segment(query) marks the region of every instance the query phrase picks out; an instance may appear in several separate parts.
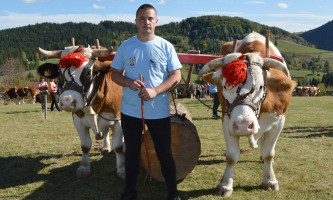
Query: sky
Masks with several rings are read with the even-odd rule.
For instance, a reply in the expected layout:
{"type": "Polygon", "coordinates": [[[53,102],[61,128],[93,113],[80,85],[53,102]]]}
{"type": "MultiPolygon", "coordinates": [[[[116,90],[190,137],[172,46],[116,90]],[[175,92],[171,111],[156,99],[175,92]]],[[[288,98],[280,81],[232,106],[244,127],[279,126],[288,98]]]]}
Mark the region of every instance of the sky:
{"type": "Polygon", "coordinates": [[[55,23],[78,22],[88,22],[96,24],[105,20],[118,21],[134,22],[135,18],[135,13],[138,7],[145,3],[151,4],[156,8],[158,16],[158,25],[167,24],[171,22],[179,22],[187,18],[208,15],[214,15],[234,17],[239,17],[262,24],[270,26],[274,26],[290,32],[298,32],[307,31],[321,26],[333,20],[333,0],[228,0],[151,0],[147,1],[141,0],[0,0],[2,3],[0,9],[0,30],[36,24],[46,22],[55,23]]]}

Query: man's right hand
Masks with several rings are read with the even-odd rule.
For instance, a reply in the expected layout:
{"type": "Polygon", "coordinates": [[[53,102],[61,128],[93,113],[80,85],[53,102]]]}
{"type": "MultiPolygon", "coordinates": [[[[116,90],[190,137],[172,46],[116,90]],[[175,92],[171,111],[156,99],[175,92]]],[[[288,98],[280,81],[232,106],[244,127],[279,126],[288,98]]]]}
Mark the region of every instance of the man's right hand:
{"type": "Polygon", "coordinates": [[[127,85],[131,90],[136,91],[140,89],[140,88],[144,88],[146,86],[145,83],[137,79],[131,80],[133,79],[128,79],[128,81],[127,85]]]}

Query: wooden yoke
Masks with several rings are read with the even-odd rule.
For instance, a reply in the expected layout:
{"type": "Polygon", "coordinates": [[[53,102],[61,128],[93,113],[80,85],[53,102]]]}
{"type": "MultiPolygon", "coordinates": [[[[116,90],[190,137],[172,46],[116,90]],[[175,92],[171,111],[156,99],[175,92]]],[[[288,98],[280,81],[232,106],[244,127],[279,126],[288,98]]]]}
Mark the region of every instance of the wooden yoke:
{"type": "MultiPolygon", "coordinates": [[[[187,96],[187,92],[189,87],[189,83],[191,78],[192,71],[193,73],[194,64],[191,64],[190,67],[187,77],[187,81],[186,79],[184,90],[182,92],[182,98],[186,98],[187,96]]],[[[190,54],[200,54],[200,50],[196,51],[198,50],[188,50],[187,53],[190,54]]]]}

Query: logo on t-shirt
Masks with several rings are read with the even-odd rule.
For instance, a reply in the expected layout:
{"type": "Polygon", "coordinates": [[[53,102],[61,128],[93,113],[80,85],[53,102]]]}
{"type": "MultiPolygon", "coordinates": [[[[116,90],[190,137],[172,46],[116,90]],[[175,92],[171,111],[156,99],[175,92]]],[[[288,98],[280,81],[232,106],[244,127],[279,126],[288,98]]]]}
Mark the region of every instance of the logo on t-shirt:
{"type": "Polygon", "coordinates": [[[135,64],[135,57],[131,57],[130,59],[129,57],[129,63],[132,68],[135,64]]]}

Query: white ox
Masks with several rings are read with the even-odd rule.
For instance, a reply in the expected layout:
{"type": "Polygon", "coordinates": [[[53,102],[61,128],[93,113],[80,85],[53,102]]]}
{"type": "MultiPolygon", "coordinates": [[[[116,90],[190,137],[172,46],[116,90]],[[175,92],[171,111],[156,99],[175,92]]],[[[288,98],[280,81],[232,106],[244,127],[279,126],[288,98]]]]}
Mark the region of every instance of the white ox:
{"type": "Polygon", "coordinates": [[[111,80],[110,62],[102,63],[96,60],[97,57],[106,57],[111,53],[112,49],[106,50],[96,50],[89,47],[85,48],[81,46],[70,46],[64,50],[48,51],[39,48],[39,52],[46,57],[53,58],[61,58],[59,64],[60,70],[60,74],[59,78],[62,84],[60,99],[60,105],[63,110],[73,113],[73,119],[74,125],[79,135],[81,143],[82,155],[82,160],[76,173],[78,177],[84,177],[90,174],[90,165],[89,152],[92,146],[89,130],[92,129],[96,139],[104,139],[104,144],[101,153],[106,154],[111,151],[109,129],[111,126],[112,132],[112,147],[115,151],[116,157],[117,173],[119,177],[125,178],[124,159],[123,136],[120,119],[120,108],[122,93],[122,88],[111,80]]]}
{"type": "MultiPolygon", "coordinates": [[[[265,49],[265,38],[257,33],[251,33],[237,46],[237,52],[242,48],[242,53],[233,53],[228,55],[223,58],[219,58],[211,61],[204,66],[199,73],[198,78],[202,77],[205,81],[218,85],[218,93],[222,108],[222,125],[226,146],[226,159],[227,163],[225,171],[221,181],[217,186],[217,194],[228,198],[232,193],[233,189],[233,173],[235,165],[240,160],[240,155],[239,136],[247,136],[251,147],[256,148],[259,140],[261,147],[261,157],[264,161],[263,184],[264,189],[271,190],[279,190],[279,186],[273,170],[273,161],[275,153],[275,147],[277,139],[283,128],[286,114],[291,98],[295,82],[290,79],[288,70],[286,65],[274,59],[268,58],[263,58],[259,55],[266,53],[258,50],[259,44],[261,49],[265,49]],[[211,70],[216,70],[213,73],[203,74],[211,70]],[[258,53],[244,53],[247,52],[257,52],[258,53]]],[[[281,55],[275,47],[271,45],[271,55],[281,55]]]]}

